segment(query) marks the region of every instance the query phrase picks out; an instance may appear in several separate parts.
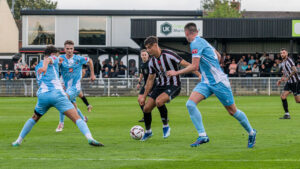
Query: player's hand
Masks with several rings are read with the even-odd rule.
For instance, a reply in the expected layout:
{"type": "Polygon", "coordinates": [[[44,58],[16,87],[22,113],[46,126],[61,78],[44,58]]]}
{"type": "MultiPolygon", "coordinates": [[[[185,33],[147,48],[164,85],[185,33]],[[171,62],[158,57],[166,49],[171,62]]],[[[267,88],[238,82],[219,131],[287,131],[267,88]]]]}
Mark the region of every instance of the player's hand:
{"type": "Polygon", "coordinates": [[[142,106],[146,105],[145,104],[145,97],[144,96],[139,99],[139,104],[142,106]]]}
{"type": "Polygon", "coordinates": [[[201,73],[198,77],[199,79],[199,81],[201,81],[202,77],[201,73]]]}
{"type": "Polygon", "coordinates": [[[281,80],[282,81],[286,82],[287,80],[287,78],[286,77],[282,77],[281,80]]]}
{"type": "Polygon", "coordinates": [[[96,79],[96,76],[95,75],[91,75],[90,78],[92,82],[96,79]]]}
{"type": "Polygon", "coordinates": [[[140,84],[136,84],[138,85],[136,87],[138,91],[140,88],[140,84]]]}
{"type": "Polygon", "coordinates": [[[167,72],[167,76],[177,76],[177,71],[171,70],[167,72]]]}
{"type": "Polygon", "coordinates": [[[47,69],[43,67],[39,69],[38,70],[38,74],[44,73],[45,75],[47,70],[47,69]]]}
{"type": "Polygon", "coordinates": [[[277,82],[277,86],[280,86],[281,82],[281,80],[278,80],[277,82]]]}

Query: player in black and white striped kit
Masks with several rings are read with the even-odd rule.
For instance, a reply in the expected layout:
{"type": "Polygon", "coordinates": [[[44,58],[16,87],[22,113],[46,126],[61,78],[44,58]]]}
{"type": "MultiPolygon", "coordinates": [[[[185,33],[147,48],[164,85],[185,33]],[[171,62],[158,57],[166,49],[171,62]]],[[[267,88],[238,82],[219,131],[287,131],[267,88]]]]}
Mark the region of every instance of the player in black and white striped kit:
{"type": "MultiPolygon", "coordinates": [[[[170,133],[170,128],[168,122],[168,116],[167,107],[163,110],[160,108],[166,103],[167,103],[173,99],[180,93],[181,87],[181,82],[179,76],[172,76],[174,77],[167,76],[167,71],[172,70],[178,71],[180,65],[186,67],[191,64],[184,60],[174,52],[170,50],[162,50],[158,45],[158,38],[154,36],[150,36],[145,40],[144,44],[146,48],[148,53],[152,56],[149,62],[149,73],[143,96],[139,100],[140,105],[144,106],[144,118],[146,130],[144,137],[143,136],[142,141],[146,141],[148,139],[152,136],[151,124],[152,120],[151,111],[156,107],[160,110],[161,116],[163,123],[163,138],[169,137],[170,133]],[[151,91],[156,75],[157,74],[158,78],[157,83],[153,90],[151,91]],[[148,94],[150,95],[145,105],[145,101],[148,94]]],[[[198,71],[194,73],[199,77],[202,77],[198,71]]]]}
{"type": "Polygon", "coordinates": [[[280,52],[281,57],[283,60],[282,65],[283,71],[283,75],[281,79],[279,81],[278,79],[277,85],[279,86],[281,82],[286,82],[284,89],[281,95],[281,96],[283,107],[285,111],[285,115],[279,119],[290,119],[290,115],[288,110],[288,106],[287,97],[290,93],[293,93],[295,100],[298,103],[300,103],[300,77],[298,73],[297,74],[297,69],[293,60],[289,57],[288,58],[288,53],[286,49],[282,48],[280,52]]]}

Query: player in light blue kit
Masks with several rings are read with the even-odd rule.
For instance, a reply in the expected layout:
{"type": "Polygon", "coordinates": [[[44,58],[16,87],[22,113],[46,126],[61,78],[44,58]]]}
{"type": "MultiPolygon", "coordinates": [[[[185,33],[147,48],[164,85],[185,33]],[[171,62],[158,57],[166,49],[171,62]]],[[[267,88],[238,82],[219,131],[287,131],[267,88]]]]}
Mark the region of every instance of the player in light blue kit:
{"type": "Polygon", "coordinates": [[[77,112],[73,105],[68,98],[64,91],[59,79],[59,74],[58,70],[59,58],[55,56],[57,49],[52,46],[48,46],[45,51],[45,56],[44,61],[42,61],[36,66],[35,70],[37,78],[37,82],[39,86],[37,93],[38,101],[35,108],[34,112],[33,117],[28,120],[25,124],[17,140],[11,144],[12,146],[17,147],[21,144],[26,135],[30,132],[33,127],[43,115],[47,112],[49,108],[54,107],[61,113],[66,115],[77,125],[80,130],[85,136],[87,139],[89,144],[95,146],[104,146],[93,138],[89,129],[86,123],[79,117],[77,112]]]}
{"type": "Polygon", "coordinates": [[[202,121],[201,114],[197,107],[197,104],[211,95],[215,94],[220,101],[224,106],[229,113],[240,122],[240,123],[249,134],[248,143],[248,148],[253,148],[255,144],[256,138],[256,130],[252,128],[248,120],[246,115],[240,110],[235,105],[230,83],[226,75],[222,70],[219,63],[220,55],[206,40],[198,36],[198,31],[195,23],[189,23],[184,27],[185,34],[187,41],[191,43],[190,46],[192,54],[192,64],[185,68],[177,71],[170,71],[166,73],[170,76],[174,76],[187,73],[194,71],[199,70],[202,76],[201,82],[197,84],[190,96],[190,97],[186,104],[191,119],[199,134],[199,136],[195,142],[190,146],[195,147],[201,144],[209,142],[209,138],[206,134],[202,121]]]}
{"type": "MultiPolygon", "coordinates": [[[[79,94],[81,89],[82,67],[82,65],[89,63],[88,64],[90,69],[91,75],[90,74],[91,81],[94,81],[95,79],[93,63],[92,59],[74,54],[74,42],[70,40],[66,40],[64,44],[65,55],[61,55],[60,58],[63,60],[60,66],[62,79],[65,87],[66,92],[70,100],[73,104],[75,108],[76,108],[79,115],[84,121],[85,119],[83,115],[77,106],[76,102],[76,98],[79,94]]],[[[64,126],[64,114],[60,114],[60,121],[56,130],[56,132],[60,132],[63,130],[64,126]]]]}

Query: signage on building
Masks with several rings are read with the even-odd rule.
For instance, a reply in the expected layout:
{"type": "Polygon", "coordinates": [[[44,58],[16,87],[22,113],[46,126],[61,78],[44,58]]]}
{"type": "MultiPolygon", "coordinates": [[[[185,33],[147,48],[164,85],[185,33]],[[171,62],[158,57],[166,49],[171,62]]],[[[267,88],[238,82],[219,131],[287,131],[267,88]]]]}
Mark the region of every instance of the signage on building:
{"type": "Polygon", "coordinates": [[[300,20],[292,20],[292,37],[300,37],[300,20]]]}
{"type": "Polygon", "coordinates": [[[174,21],[170,20],[172,21],[157,21],[157,29],[156,33],[157,37],[185,37],[184,30],[184,26],[188,23],[192,22],[196,24],[199,32],[199,36],[203,37],[203,21],[201,20],[191,20],[174,21]]]}

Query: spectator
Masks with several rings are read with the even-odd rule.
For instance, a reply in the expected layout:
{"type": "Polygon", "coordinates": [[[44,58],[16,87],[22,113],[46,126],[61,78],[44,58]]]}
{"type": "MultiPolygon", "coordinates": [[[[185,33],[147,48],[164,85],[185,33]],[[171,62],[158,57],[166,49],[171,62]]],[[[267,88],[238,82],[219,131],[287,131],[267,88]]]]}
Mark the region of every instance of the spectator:
{"type": "Polygon", "coordinates": [[[110,78],[111,77],[109,69],[109,67],[105,67],[105,69],[102,75],[103,75],[103,78],[110,78]]]}
{"type": "Polygon", "coordinates": [[[253,64],[257,61],[254,59],[254,56],[251,56],[249,61],[248,62],[249,66],[250,64],[252,68],[253,64]]]}
{"type": "Polygon", "coordinates": [[[106,66],[107,67],[106,61],[102,61],[102,69],[101,67],[102,75],[105,71],[106,66]]]}
{"type": "Polygon", "coordinates": [[[6,63],[3,70],[3,77],[5,77],[8,70],[9,71],[10,70],[9,67],[8,63],[7,65],[6,63]]]}
{"type": "Polygon", "coordinates": [[[260,76],[263,77],[269,77],[269,73],[265,65],[263,63],[261,66],[260,72],[260,76]]]}
{"type": "Polygon", "coordinates": [[[13,78],[13,72],[12,74],[10,70],[8,70],[5,74],[5,79],[8,80],[12,80],[13,78]]]}
{"type": "Polygon", "coordinates": [[[266,55],[266,60],[265,58],[264,62],[262,62],[265,66],[268,71],[270,72],[271,68],[272,68],[273,62],[269,57],[269,55],[266,55]]]}
{"type": "Polygon", "coordinates": [[[265,53],[260,57],[260,61],[262,65],[263,64],[265,59],[266,59],[266,53],[265,53]]]}
{"type": "Polygon", "coordinates": [[[245,77],[246,75],[246,70],[248,66],[246,61],[244,61],[242,66],[240,66],[239,71],[239,73],[241,77],[245,77]]]}
{"type": "Polygon", "coordinates": [[[276,59],[275,62],[278,66],[281,71],[282,69],[282,65],[279,59],[276,59]]]}
{"type": "Polygon", "coordinates": [[[137,68],[135,67],[135,63],[133,62],[131,62],[129,69],[129,75],[131,76],[135,76],[136,72],[137,72],[137,68]]]}
{"type": "Polygon", "coordinates": [[[33,63],[30,68],[31,71],[34,71],[37,64],[38,64],[37,61],[33,63]]]}
{"type": "Polygon", "coordinates": [[[15,80],[23,78],[22,77],[22,76],[20,72],[18,72],[20,71],[16,69],[14,75],[13,79],[15,80]]]}
{"type": "Polygon", "coordinates": [[[111,60],[110,62],[109,60],[108,65],[109,70],[111,70],[113,67],[111,60]]]}
{"type": "Polygon", "coordinates": [[[242,70],[243,62],[244,62],[243,58],[240,58],[239,62],[237,64],[238,68],[238,72],[241,72],[242,70]]]}
{"type": "Polygon", "coordinates": [[[251,65],[248,65],[245,71],[246,73],[246,77],[252,77],[252,70],[251,65]]]}
{"type": "Polygon", "coordinates": [[[24,75],[24,72],[22,78],[26,78],[24,79],[28,78],[32,78],[32,76],[31,76],[29,71],[27,71],[27,73],[26,71],[24,75]]]}
{"type": "Polygon", "coordinates": [[[237,65],[234,59],[233,58],[232,62],[229,67],[229,77],[235,77],[236,76],[237,66],[237,65]]]}
{"type": "Polygon", "coordinates": [[[116,69],[119,69],[120,65],[117,59],[116,61],[115,59],[113,67],[114,71],[116,71],[116,69]]]}
{"type": "Polygon", "coordinates": [[[30,70],[27,64],[26,63],[23,69],[22,68],[22,73],[23,77],[26,77],[27,75],[26,76],[27,72],[31,71],[30,70]]]}
{"type": "Polygon", "coordinates": [[[259,73],[259,68],[257,64],[255,63],[254,62],[252,69],[252,76],[254,77],[258,77],[259,73]]]}
{"type": "MultiPolygon", "coordinates": [[[[113,69],[112,68],[110,74],[111,72],[111,76],[109,77],[113,78],[117,78],[118,77],[118,73],[114,71],[116,70],[113,69]]],[[[117,70],[119,69],[115,69],[117,70]]]]}
{"type": "Polygon", "coordinates": [[[101,68],[101,63],[100,65],[98,58],[94,64],[94,75],[95,73],[96,77],[99,77],[100,72],[101,68]]]}
{"type": "Polygon", "coordinates": [[[261,65],[261,61],[258,59],[256,59],[255,62],[258,67],[261,65]]]}
{"type": "Polygon", "coordinates": [[[272,77],[278,77],[280,72],[280,70],[279,66],[275,63],[274,63],[271,69],[272,77]]]}
{"type": "Polygon", "coordinates": [[[229,67],[232,61],[231,62],[231,58],[230,55],[227,55],[224,61],[224,71],[227,75],[229,72],[228,73],[229,67]]]}
{"type": "Polygon", "coordinates": [[[127,68],[123,63],[123,61],[120,61],[120,66],[119,75],[125,76],[125,72],[127,68]]]}

